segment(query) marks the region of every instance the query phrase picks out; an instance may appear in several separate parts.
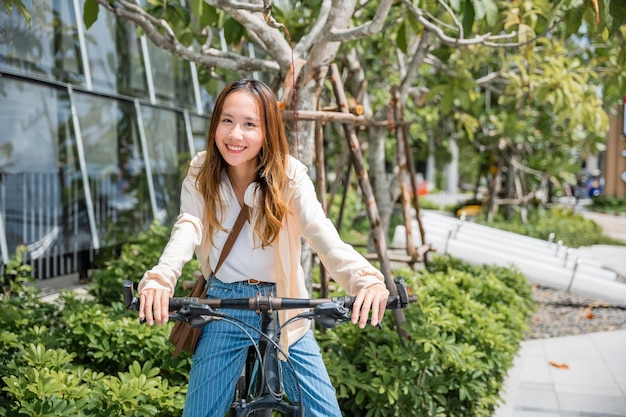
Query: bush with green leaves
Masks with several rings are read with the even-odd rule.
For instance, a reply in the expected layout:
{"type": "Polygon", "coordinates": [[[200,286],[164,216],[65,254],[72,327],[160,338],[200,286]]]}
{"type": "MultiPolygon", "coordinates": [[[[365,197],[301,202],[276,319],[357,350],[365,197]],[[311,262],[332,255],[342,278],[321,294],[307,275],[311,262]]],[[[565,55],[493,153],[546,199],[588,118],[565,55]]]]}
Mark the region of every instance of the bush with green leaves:
{"type": "Polygon", "coordinates": [[[488,224],[485,217],[476,218],[476,222],[503,230],[544,240],[548,240],[551,233],[554,233],[556,241],[561,240],[565,246],[575,248],[597,244],[613,244],[624,245],[625,243],[605,236],[601,227],[596,223],[574,212],[571,208],[563,207],[553,207],[549,209],[538,208],[530,213],[528,223],[523,223],[518,216],[506,221],[502,216],[498,216],[488,224]]]}
{"type": "Polygon", "coordinates": [[[622,214],[626,214],[626,198],[622,198],[607,196],[599,196],[593,198],[591,202],[590,209],[594,211],[606,213],[622,214]]]}
{"type": "Polygon", "coordinates": [[[181,416],[190,362],[187,353],[174,360],[171,356],[173,347],[167,340],[171,326],[149,327],[138,323],[136,312],[128,312],[120,301],[107,306],[77,296],[74,292],[63,291],[56,303],[45,302],[40,298],[41,292],[28,283],[17,280],[11,286],[11,291],[4,293],[0,299],[0,415],[12,417],[23,416],[164,416],[181,416]]]}
{"type": "Polygon", "coordinates": [[[172,416],[181,411],[184,400],[184,389],[169,385],[168,381],[159,375],[160,370],[153,367],[151,361],[144,362],[143,366],[135,360],[124,373],[106,374],[73,363],[75,355],[62,349],[50,349],[41,344],[31,343],[9,361],[7,367],[11,374],[2,378],[4,385],[3,389],[13,400],[3,415],[10,416],[26,415],[36,417],[81,416],[95,416],[99,417],[120,416],[144,417],[151,416],[172,416]]]}
{"type": "Polygon", "coordinates": [[[3,294],[8,295],[12,290],[13,285],[20,287],[22,283],[29,282],[33,280],[31,276],[32,267],[29,265],[24,263],[24,255],[28,249],[23,245],[18,245],[15,254],[11,257],[6,265],[0,264],[0,278],[2,285],[3,294]]]}
{"type": "Polygon", "coordinates": [[[407,269],[404,275],[417,299],[405,312],[406,322],[402,329],[408,333],[408,338],[401,338],[391,325],[390,314],[386,315],[382,331],[371,328],[361,330],[353,326],[339,326],[334,331],[319,333],[318,339],[342,409],[347,415],[372,416],[485,416],[490,416],[499,401],[499,390],[523,339],[534,304],[530,287],[523,275],[512,269],[486,266],[476,267],[448,258],[437,258],[429,265],[428,270],[416,275],[407,269]]]}
{"type": "MultiPolygon", "coordinates": [[[[136,285],[146,271],[156,265],[169,239],[169,229],[155,221],[148,230],[141,232],[138,236],[122,246],[119,256],[105,261],[103,268],[92,270],[93,281],[88,291],[102,304],[109,305],[122,299],[122,286],[124,280],[128,279],[136,285]]],[[[194,258],[184,266],[180,280],[192,280],[194,272],[198,269],[198,261],[194,258]]],[[[176,291],[181,292],[180,284],[176,291]]]]}
{"type": "MultiPolygon", "coordinates": [[[[473,267],[453,258],[435,258],[424,272],[416,274],[409,270],[397,271],[397,275],[405,276],[418,300],[406,312],[407,321],[403,327],[410,337],[401,339],[393,327],[391,312],[387,314],[381,331],[371,328],[363,330],[351,325],[338,326],[335,330],[317,334],[342,407],[346,415],[375,416],[488,416],[498,400],[498,391],[517,351],[532,307],[532,297],[526,280],[516,271],[497,267],[473,267]]],[[[176,417],[182,414],[191,357],[185,353],[176,359],[170,358],[174,347],[167,341],[171,326],[151,327],[138,324],[136,312],[128,312],[120,301],[112,301],[105,305],[90,299],[79,298],[74,292],[63,291],[55,304],[41,301],[38,290],[17,280],[0,299],[0,414],[10,417],[27,416],[167,416],[176,417]]],[[[113,291],[117,294],[121,288],[121,282],[113,291]]]]}

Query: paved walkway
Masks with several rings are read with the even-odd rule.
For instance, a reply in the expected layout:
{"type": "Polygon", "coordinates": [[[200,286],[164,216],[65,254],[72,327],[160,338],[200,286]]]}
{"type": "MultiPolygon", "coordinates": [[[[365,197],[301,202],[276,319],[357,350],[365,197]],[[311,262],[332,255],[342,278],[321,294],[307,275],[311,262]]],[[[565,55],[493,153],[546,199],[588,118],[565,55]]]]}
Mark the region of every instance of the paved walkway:
{"type": "Polygon", "coordinates": [[[495,413],[493,417],[626,417],[626,329],[617,331],[593,333],[584,335],[534,340],[523,342],[514,366],[508,375],[503,396],[504,404],[495,413]]]}
{"type": "MultiPolygon", "coordinates": [[[[626,417],[626,330],[592,333],[583,335],[523,341],[514,365],[509,373],[502,396],[504,403],[492,417],[626,417]]],[[[602,261],[604,267],[615,271],[622,276],[626,276],[626,246],[595,245],[584,249],[594,258],[602,261]]],[[[599,224],[609,236],[626,241],[626,217],[586,212],[582,212],[584,216],[599,224]]]]}

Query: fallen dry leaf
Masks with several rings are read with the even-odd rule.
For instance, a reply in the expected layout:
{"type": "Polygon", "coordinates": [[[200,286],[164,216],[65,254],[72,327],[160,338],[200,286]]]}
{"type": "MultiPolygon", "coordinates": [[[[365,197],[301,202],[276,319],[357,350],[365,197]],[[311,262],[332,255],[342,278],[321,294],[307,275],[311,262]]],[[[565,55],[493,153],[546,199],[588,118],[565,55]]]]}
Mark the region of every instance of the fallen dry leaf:
{"type": "Polygon", "coordinates": [[[552,361],[550,361],[549,364],[554,367],[559,369],[563,369],[568,370],[569,368],[569,366],[567,364],[563,363],[559,363],[552,361]]]}

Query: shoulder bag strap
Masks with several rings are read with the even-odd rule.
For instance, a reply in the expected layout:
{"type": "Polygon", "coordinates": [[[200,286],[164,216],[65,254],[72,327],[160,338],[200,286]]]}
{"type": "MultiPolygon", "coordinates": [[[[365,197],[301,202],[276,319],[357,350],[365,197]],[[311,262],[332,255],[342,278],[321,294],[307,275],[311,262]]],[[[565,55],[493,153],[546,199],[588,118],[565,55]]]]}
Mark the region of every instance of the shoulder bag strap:
{"type": "Polygon", "coordinates": [[[244,204],[235,222],[223,247],[221,252],[220,257],[216,266],[213,270],[212,277],[216,274],[219,269],[232,248],[237,237],[244,223],[247,219],[249,210],[248,206],[244,204]]]}

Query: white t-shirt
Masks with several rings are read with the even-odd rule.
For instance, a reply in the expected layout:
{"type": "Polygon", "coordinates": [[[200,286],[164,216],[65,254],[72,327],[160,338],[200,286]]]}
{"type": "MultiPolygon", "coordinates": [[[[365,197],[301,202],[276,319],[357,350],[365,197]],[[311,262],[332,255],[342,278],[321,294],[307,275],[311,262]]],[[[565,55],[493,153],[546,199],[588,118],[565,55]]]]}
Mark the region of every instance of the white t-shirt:
{"type": "MultiPolygon", "coordinates": [[[[265,282],[276,282],[276,267],[274,263],[275,249],[273,245],[261,249],[259,242],[255,243],[253,237],[252,225],[246,220],[233,246],[216,275],[219,280],[229,283],[253,279],[265,282]]],[[[224,222],[227,231],[218,231],[213,239],[215,247],[211,248],[209,256],[209,263],[212,269],[217,265],[221,252],[229,233],[239,214],[239,210],[233,209],[240,207],[232,187],[226,176],[226,188],[227,206],[233,208],[227,212],[224,222]]]]}

